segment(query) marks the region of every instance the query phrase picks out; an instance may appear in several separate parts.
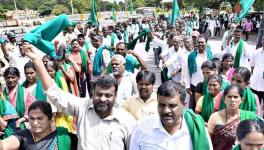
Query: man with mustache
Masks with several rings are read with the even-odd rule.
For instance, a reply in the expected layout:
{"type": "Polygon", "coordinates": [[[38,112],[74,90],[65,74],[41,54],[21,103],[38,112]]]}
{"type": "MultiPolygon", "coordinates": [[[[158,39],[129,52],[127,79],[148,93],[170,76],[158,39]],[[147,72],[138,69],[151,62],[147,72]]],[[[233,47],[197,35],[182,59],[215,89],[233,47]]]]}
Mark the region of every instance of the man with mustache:
{"type": "Polygon", "coordinates": [[[195,101],[195,97],[194,92],[195,94],[195,88],[198,83],[203,81],[203,76],[201,67],[204,61],[211,60],[214,56],[214,55],[209,45],[207,45],[207,37],[200,35],[198,38],[198,48],[188,55],[187,64],[187,69],[183,70],[187,72],[183,73],[186,75],[185,81],[187,93],[191,96],[189,104],[189,108],[194,110],[195,106],[196,106],[195,101]]]}
{"type": "Polygon", "coordinates": [[[61,108],[62,111],[68,114],[76,116],[77,131],[78,143],[78,150],[87,150],[85,149],[94,150],[107,150],[111,149],[116,150],[124,150],[128,148],[127,143],[131,127],[132,127],[135,122],[134,118],[129,114],[125,111],[119,110],[113,107],[115,102],[116,97],[118,88],[118,82],[113,78],[109,76],[100,76],[94,84],[93,93],[93,99],[86,99],[77,97],[67,92],[63,92],[55,83],[51,78],[45,68],[40,57],[36,53],[32,47],[26,41],[24,44],[24,48],[27,56],[31,58],[38,72],[44,89],[49,99],[56,107],[61,108]]]}
{"type": "Polygon", "coordinates": [[[133,95],[134,95],[138,93],[136,85],[136,82],[134,77],[133,74],[125,70],[126,59],[121,55],[117,54],[113,56],[112,57],[111,61],[112,69],[112,73],[109,75],[116,79],[118,83],[118,88],[116,100],[116,105],[114,106],[118,107],[126,100],[133,95]]]}
{"type": "Polygon", "coordinates": [[[137,86],[139,94],[129,97],[123,104],[121,108],[130,113],[134,116],[136,120],[137,120],[143,117],[148,116],[152,114],[157,114],[157,99],[156,92],[153,91],[153,87],[155,83],[156,78],[154,73],[146,70],[138,72],[138,73],[136,77],[137,86]]]}
{"type": "Polygon", "coordinates": [[[213,150],[210,138],[205,126],[205,124],[201,116],[195,114],[192,110],[184,109],[183,102],[185,98],[185,91],[182,86],[174,81],[170,80],[165,82],[159,87],[157,93],[158,107],[158,115],[152,115],[139,120],[135,128],[133,129],[130,141],[130,150],[139,150],[143,149],[160,150],[171,150],[175,149],[180,150],[213,150]]]}

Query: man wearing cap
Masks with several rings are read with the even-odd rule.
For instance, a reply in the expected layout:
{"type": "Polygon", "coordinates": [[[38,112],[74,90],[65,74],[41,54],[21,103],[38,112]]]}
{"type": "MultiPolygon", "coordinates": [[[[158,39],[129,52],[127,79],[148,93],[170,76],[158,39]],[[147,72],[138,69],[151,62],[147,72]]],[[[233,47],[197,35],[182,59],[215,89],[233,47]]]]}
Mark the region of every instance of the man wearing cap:
{"type": "Polygon", "coordinates": [[[17,55],[18,57],[19,53],[19,46],[17,45],[16,36],[13,32],[9,32],[7,35],[9,41],[8,42],[3,50],[4,57],[5,57],[8,62],[9,62],[10,66],[13,66],[14,64],[15,63],[10,60],[10,55],[17,55]]]}
{"type": "Polygon", "coordinates": [[[200,34],[198,31],[193,31],[192,34],[193,45],[194,49],[197,49],[198,47],[198,38],[200,34]]]}

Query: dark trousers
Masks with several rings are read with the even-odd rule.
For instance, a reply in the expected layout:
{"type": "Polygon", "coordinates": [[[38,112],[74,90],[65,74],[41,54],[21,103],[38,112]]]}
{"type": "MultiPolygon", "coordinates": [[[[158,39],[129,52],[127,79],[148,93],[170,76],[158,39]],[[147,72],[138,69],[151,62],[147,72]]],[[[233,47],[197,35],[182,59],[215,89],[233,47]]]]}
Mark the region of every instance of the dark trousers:
{"type": "Polygon", "coordinates": [[[189,108],[193,110],[194,112],[195,110],[196,105],[195,96],[195,88],[197,87],[191,84],[190,86],[192,94],[191,96],[190,94],[190,97],[189,108]]]}
{"type": "Polygon", "coordinates": [[[77,73],[76,72],[76,77],[79,90],[80,94],[80,97],[86,97],[86,83],[87,85],[86,79],[81,79],[79,74],[77,73]]]}
{"type": "Polygon", "coordinates": [[[155,65],[159,65],[160,59],[159,60],[159,56],[161,53],[161,48],[160,47],[158,48],[153,48],[154,54],[155,65]]]}
{"type": "Polygon", "coordinates": [[[259,99],[259,103],[262,104],[262,102],[264,99],[264,92],[262,91],[257,91],[251,88],[252,92],[257,95],[259,99]]]}
{"type": "Polygon", "coordinates": [[[249,35],[250,31],[246,31],[244,32],[245,34],[245,40],[247,41],[249,39],[249,35]]]}
{"type": "Polygon", "coordinates": [[[220,27],[216,27],[215,30],[215,36],[217,36],[217,34],[220,38],[220,27]]]}

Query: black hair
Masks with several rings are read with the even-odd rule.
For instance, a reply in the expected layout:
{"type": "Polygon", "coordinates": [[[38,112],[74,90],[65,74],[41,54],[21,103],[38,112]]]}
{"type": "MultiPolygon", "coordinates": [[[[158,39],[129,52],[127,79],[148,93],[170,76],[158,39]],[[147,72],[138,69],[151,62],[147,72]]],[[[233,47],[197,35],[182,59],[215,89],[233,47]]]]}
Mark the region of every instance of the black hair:
{"type": "Polygon", "coordinates": [[[202,68],[210,68],[208,69],[212,70],[216,69],[216,66],[214,62],[209,60],[208,60],[204,62],[203,63],[201,67],[202,68]]]}
{"type": "Polygon", "coordinates": [[[200,38],[204,38],[207,44],[208,38],[209,37],[203,34],[201,34],[198,36],[198,40],[200,38]]]}
{"type": "Polygon", "coordinates": [[[85,36],[83,35],[85,34],[80,33],[82,34],[78,34],[77,38],[83,38],[83,40],[85,36]]]}
{"type": "Polygon", "coordinates": [[[234,73],[236,73],[240,75],[241,75],[242,79],[243,77],[244,82],[247,82],[245,83],[249,82],[251,75],[250,71],[248,71],[250,70],[245,67],[237,67],[239,68],[235,69],[234,73]]]}
{"type": "Polygon", "coordinates": [[[36,68],[33,62],[31,61],[27,62],[24,66],[24,70],[28,69],[26,68],[31,68],[36,71],[36,68]]]}
{"type": "Polygon", "coordinates": [[[126,44],[123,42],[119,42],[116,44],[116,48],[118,45],[122,45],[121,44],[125,45],[126,50],[127,49],[126,44]]]}
{"type": "Polygon", "coordinates": [[[209,82],[211,80],[215,80],[221,85],[222,85],[222,81],[223,81],[222,77],[219,75],[214,74],[214,75],[209,76],[207,81],[209,82]]]}
{"type": "Polygon", "coordinates": [[[4,72],[3,76],[6,77],[9,75],[13,75],[14,76],[20,77],[20,73],[18,69],[19,68],[13,67],[8,67],[4,72]]]}
{"type": "Polygon", "coordinates": [[[138,72],[136,76],[136,81],[137,83],[142,80],[145,81],[146,81],[152,84],[153,86],[155,84],[156,78],[154,73],[150,71],[145,70],[141,70],[143,71],[138,72]]]}
{"type": "Polygon", "coordinates": [[[51,67],[57,72],[58,71],[58,67],[55,61],[49,61],[49,62],[45,64],[45,66],[46,68],[51,67]]]}
{"type": "Polygon", "coordinates": [[[242,87],[237,84],[233,84],[229,85],[229,86],[225,88],[223,95],[225,97],[231,89],[237,89],[239,94],[242,99],[243,95],[243,91],[242,87]]]}
{"type": "Polygon", "coordinates": [[[227,53],[223,55],[222,58],[222,63],[225,59],[232,58],[232,60],[234,60],[234,56],[230,53],[227,53]]]}
{"type": "Polygon", "coordinates": [[[28,111],[28,115],[32,109],[33,110],[40,109],[42,113],[46,115],[50,121],[52,118],[52,110],[51,106],[48,102],[42,101],[36,101],[34,102],[29,106],[28,111]]]}
{"type": "Polygon", "coordinates": [[[168,80],[170,81],[167,81],[163,83],[158,87],[157,94],[159,96],[170,97],[176,95],[178,92],[180,95],[180,99],[183,103],[185,101],[186,93],[185,89],[181,84],[176,82],[172,80],[168,80]]]}
{"type": "Polygon", "coordinates": [[[71,44],[72,46],[73,42],[77,41],[75,42],[79,42],[78,41],[75,37],[73,40],[72,38],[71,44]]]}
{"type": "Polygon", "coordinates": [[[237,27],[234,31],[235,34],[235,32],[238,33],[242,33],[242,30],[238,28],[237,27]]]}
{"type": "Polygon", "coordinates": [[[105,75],[106,76],[102,76],[98,77],[98,78],[94,84],[93,87],[94,90],[96,87],[97,86],[103,88],[109,88],[113,86],[115,87],[115,93],[117,93],[118,87],[118,82],[113,77],[105,75]]]}
{"type": "Polygon", "coordinates": [[[256,132],[264,134],[264,123],[262,121],[256,120],[245,120],[241,122],[240,122],[238,126],[236,131],[236,135],[238,140],[243,140],[246,136],[248,134],[252,132],[256,132]]]}

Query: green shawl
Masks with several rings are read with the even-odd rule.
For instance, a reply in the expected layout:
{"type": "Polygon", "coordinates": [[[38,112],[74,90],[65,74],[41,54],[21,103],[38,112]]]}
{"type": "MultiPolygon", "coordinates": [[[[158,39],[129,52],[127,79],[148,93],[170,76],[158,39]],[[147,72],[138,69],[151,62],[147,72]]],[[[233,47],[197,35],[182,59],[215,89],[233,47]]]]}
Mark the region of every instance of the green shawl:
{"type": "Polygon", "coordinates": [[[240,105],[240,109],[241,109],[254,112],[256,113],[257,109],[256,105],[256,101],[254,93],[251,91],[249,87],[246,87],[243,91],[243,100],[241,104],[240,105]]]}
{"type": "Polygon", "coordinates": [[[56,129],[58,141],[58,149],[61,150],[70,150],[71,148],[71,140],[67,129],[62,127],[57,127],[56,129]]]}
{"type": "Polygon", "coordinates": [[[80,53],[82,61],[82,71],[85,73],[87,73],[87,59],[86,52],[84,50],[80,50],[80,53]]]}
{"type": "Polygon", "coordinates": [[[258,120],[259,119],[257,115],[253,112],[240,109],[240,121],[249,120],[247,119],[258,120]]]}
{"type": "MultiPolygon", "coordinates": [[[[44,92],[42,84],[39,78],[38,80],[37,78],[36,82],[35,95],[34,95],[36,99],[37,100],[42,101],[46,101],[47,99],[47,97],[45,93],[44,92]]],[[[26,88],[28,83],[27,79],[25,82],[23,82],[22,86],[26,88]]]]}
{"type": "Polygon", "coordinates": [[[103,50],[107,47],[105,45],[101,45],[97,50],[97,51],[94,58],[93,65],[93,75],[96,76],[100,76],[102,72],[101,67],[103,62],[103,58],[102,54],[103,50]]]}
{"type": "Polygon", "coordinates": [[[234,68],[238,68],[240,65],[240,61],[242,53],[244,43],[243,40],[240,40],[239,43],[238,48],[237,48],[234,60],[234,65],[233,66],[234,68]]]}
{"type": "Polygon", "coordinates": [[[62,72],[61,71],[57,71],[55,75],[54,79],[56,83],[60,89],[63,89],[63,86],[60,78],[62,77],[62,72]]]}
{"type": "Polygon", "coordinates": [[[200,115],[195,114],[192,110],[186,109],[183,111],[183,115],[186,121],[189,131],[192,140],[193,150],[205,150],[210,149],[209,147],[208,139],[206,133],[205,125],[204,121],[200,115]]]}
{"type": "Polygon", "coordinates": [[[115,33],[111,33],[111,47],[112,47],[116,46],[114,45],[115,43],[115,33]]]}
{"type": "Polygon", "coordinates": [[[148,53],[149,48],[150,50],[150,45],[151,39],[149,35],[151,32],[150,30],[146,28],[147,29],[143,29],[141,33],[133,40],[129,43],[126,43],[127,49],[130,50],[134,50],[135,47],[137,43],[138,39],[139,39],[144,36],[147,36],[146,47],[145,45],[145,49],[148,53]]]}
{"type": "MultiPolygon", "coordinates": [[[[198,50],[193,51],[190,55],[189,53],[188,60],[188,67],[190,76],[192,76],[193,73],[197,72],[197,69],[196,58],[198,54],[198,50]]],[[[210,60],[213,58],[213,52],[212,54],[210,46],[207,46],[205,52],[206,50],[207,59],[210,60]]]]}
{"type": "MultiPolygon", "coordinates": [[[[24,117],[25,109],[24,94],[24,90],[22,85],[20,84],[18,84],[16,96],[16,110],[18,114],[18,115],[20,118],[24,117]]],[[[5,97],[5,99],[10,101],[8,93],[6,87],[3,93],[5,97]]]]}
{"type": "Polygon", "coordinates": [[[205,122],[209,122],[208,121],[211,115],[214,111],[214,100],[212,96],[212,94],[208,93],[205,95],[204,94],[202,106],[202,110],[200,115],[201,115],[205,122]]]}
{"type": "Polygon", "coordinates": [[[124,43],[127,43],[128,41],[128,34],[126,30],[123,35],[123,39],[124,43]]]}

